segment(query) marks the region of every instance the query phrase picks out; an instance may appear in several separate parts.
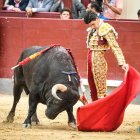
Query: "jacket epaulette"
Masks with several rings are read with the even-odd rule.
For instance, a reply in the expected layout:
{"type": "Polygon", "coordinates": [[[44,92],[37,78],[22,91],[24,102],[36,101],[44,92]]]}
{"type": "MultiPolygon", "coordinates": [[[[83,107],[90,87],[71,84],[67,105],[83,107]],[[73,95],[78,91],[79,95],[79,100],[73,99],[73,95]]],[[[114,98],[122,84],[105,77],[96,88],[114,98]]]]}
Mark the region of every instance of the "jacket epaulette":
{"type": "Polygon", "coordinates": [[[103,22],[100,26],[99,29],[98,34],[99,36],[103,36],[107,34],[109,31],[112,31],[116,37],[117,38],[118,38],[118,34],[115,30],[110,24],[106,23],[103,22]]]}

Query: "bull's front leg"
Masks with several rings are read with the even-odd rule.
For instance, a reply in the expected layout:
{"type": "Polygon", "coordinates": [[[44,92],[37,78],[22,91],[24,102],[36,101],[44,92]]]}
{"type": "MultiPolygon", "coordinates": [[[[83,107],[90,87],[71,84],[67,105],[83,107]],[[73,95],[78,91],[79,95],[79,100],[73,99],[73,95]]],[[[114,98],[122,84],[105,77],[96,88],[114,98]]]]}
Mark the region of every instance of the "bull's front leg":
{"type": "Polygon", "coordinates": [[[31,123],[32,125],[36,125],[40,124],[39,120],[37,116],[37,113],[35,112],[32,117],[31,119],[31,123]]]}
{"type": "Polygon", "coordinates": [[[36,111],[37,106],[38,102],[38,101],[35,95],[33,95],[29,94],[29,106],[28,115],[23,124],[23,127],[26,128],[30,128],[31,126],[31,118],[36,111]]]}
{"type": "Polygon", "coordinates": [[[73,128],[76,129],[77,127],[76,128],[76,123],[73,113],[73,107],[70,108],[66,110],[68,115],[68,125],[73,128]]]}

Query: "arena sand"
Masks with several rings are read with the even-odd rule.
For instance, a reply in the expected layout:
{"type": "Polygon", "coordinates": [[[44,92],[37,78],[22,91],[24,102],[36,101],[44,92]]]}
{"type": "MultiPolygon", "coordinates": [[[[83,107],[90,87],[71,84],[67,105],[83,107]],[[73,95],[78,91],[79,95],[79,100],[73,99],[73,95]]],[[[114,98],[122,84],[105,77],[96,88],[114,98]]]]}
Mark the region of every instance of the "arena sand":
{"type": "MultiPolygon", "coordinates": [[[[63,112],[60,114],[58,116],[55,120],[50,120],[46,118],[45,113],[46,106],[41,104],[38,105],[38,111],[37,109],[39,120],[40,118],[40,125],[34,126],[33,125],[31,129],[26,129],[21,126],[23,122],[26,117],[28,108],[28,96],[24,95],[22,95],[21,99],[18,104],[17,107],[16,111],[15,120],[13,123],[6,123],[2,122],[5,121],[7,114],[8,114],[12,104],[13,100],[13,96],[11,95],[0,94],[0,140],[140,140],[140,131],[139,133],[138,128],[140,125],[140,105],[129,105],[126,110],[124,120],[122,124],[116,131],[110,132],[83,132],[76,130],[71,129],[67,124],[67,113],[63,112]]],[[[74,114],[76,114],[76,111],[77,107],[82,105],[79,101],[74,107],[74,114]]]]}

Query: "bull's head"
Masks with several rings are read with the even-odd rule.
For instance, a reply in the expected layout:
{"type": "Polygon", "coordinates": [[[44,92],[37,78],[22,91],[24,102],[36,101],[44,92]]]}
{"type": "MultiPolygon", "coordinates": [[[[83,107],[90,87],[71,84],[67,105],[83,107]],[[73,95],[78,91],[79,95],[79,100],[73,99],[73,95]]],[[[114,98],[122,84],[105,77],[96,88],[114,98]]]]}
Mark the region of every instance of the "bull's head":
{"type": "Polygon", "coordinates": [[[71,107],[78,101],[79,97],[78,90],[76,91],[72,89],[67,89],[69,88],[62,84],[57,84],[53,86],[51,90],[52,98],[48,101],[47,105],[46,116],[51,119],[55,119],[56,116],[61,112],[68,109],[70,107],[71,107]],[[60,94],[61,98],[59,96],[60,94]]]}

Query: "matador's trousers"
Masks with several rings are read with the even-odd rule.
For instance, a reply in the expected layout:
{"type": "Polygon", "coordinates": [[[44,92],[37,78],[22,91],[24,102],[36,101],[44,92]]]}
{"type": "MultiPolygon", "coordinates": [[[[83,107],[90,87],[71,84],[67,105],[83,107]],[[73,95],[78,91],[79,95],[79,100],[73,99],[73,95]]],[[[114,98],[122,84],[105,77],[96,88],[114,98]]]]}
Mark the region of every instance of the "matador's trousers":
{"type": "Polygon", "coordinates": [[[102,97],[106,96],[107,87],[106,83],[107,77],[107,63],[104,57],[104,55],[105,51],[96,50],[98,51],[89,50],[88,55],[88,81],[91,93],[92,102],[93,101],[94,101],[98,99],[98,97],[102,97]]]}

